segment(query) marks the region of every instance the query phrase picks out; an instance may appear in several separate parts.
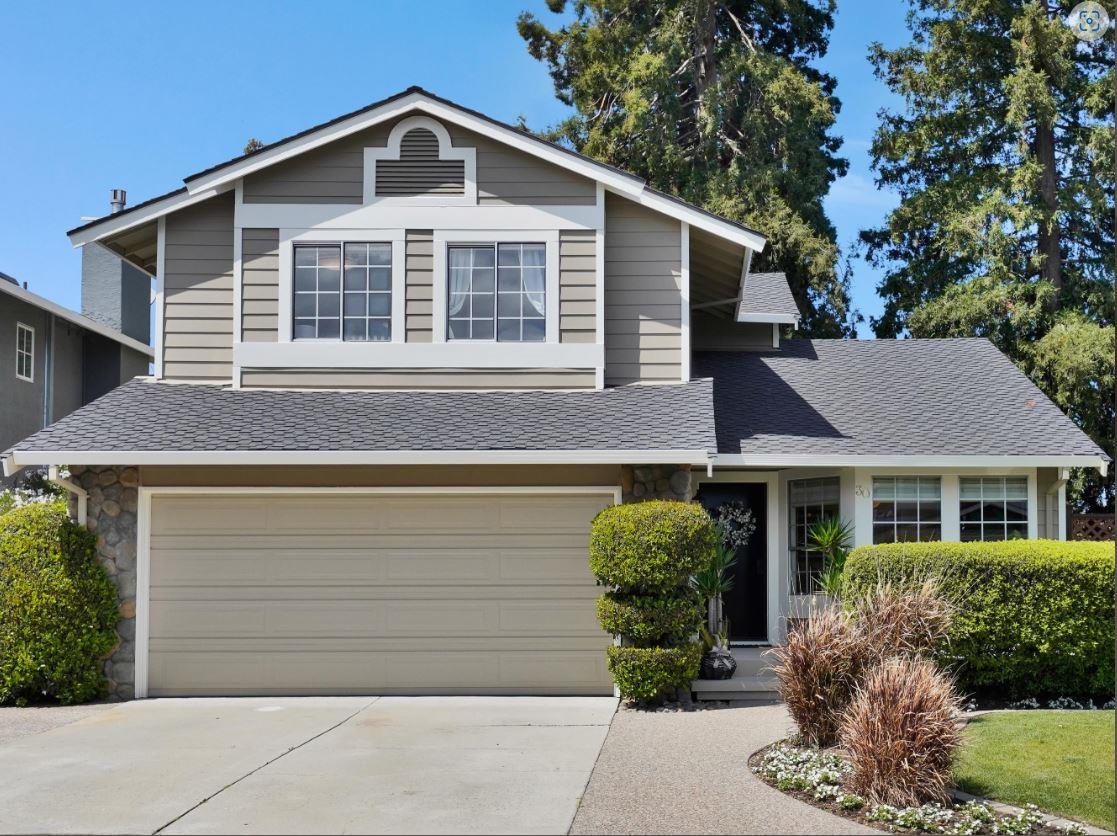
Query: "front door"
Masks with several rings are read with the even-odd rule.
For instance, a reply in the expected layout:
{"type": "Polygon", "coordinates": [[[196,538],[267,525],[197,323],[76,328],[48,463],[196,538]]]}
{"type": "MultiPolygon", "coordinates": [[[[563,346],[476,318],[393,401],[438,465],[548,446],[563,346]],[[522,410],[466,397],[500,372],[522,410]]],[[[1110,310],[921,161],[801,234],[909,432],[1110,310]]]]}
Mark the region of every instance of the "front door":
{"type": "Polygon", "coordinates": [[[699,486],[698,500],[716,520],[719,507],[727,503],[740,503],[751,512],[755,528],[747,543],[737,550],[736,563],[731,571],[734,581],[733,588],[723,596],[723,614],[729,621],[731,642],[764,642],[768,640],[767,627],[767,485],[763,483],[704,483],[699,486]]]}

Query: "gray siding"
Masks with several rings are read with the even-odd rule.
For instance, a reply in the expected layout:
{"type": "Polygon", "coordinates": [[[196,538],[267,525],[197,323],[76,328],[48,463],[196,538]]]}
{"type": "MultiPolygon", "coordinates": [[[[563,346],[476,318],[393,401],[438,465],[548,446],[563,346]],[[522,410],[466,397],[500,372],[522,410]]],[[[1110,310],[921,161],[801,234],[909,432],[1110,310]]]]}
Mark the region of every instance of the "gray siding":
{"type": "Polygon", "coordinates": [[[43,427],[44,405],[44,384],[46,377],[44,370],[45,342],[50,316],[40,309],[6,294],[0,294],[0,450],[4,450],[43,427]],[[29,382],[16,378],[16,326],[19,322],[34,328],[34,382],[29,382]]]}
{"type": "MultiPolygon", "coordinates": [[[[722,319],[700,311],[692,313],[691,324],[691,335],[692,351],[719,351],[772,350],[772,326],[766,323],[739,323],[730,319],[722,319]]],[[[726,310],[732,312],[735,308],[729,305],[726,310]]]]}
{"type": "Polygon", "coordinates": [[[120,383],[124,383],[138,376],[147,376],[150,372],[151,361],[146,355],[122,344],[120,358],[120,383]]]}
{"type": "Polygon", "coordinates": [[[433,232],[429,230],[408,230],[406,234],[405,313],[405,342],[432,342],[433,290],[433,232]]]}
{"type": "Polygon", "coordinates": [[[380,160],[376,162],[375,192],[377,196],[461,195],[464,191],[465,170],[463,160],[440,160],[438,139],[433,132],[423,128],[416,128],[409,131],[401,138],[400,160],[380,160]]]}
{"type": "Polygon", "coordinates": [[[241,310],[242,342],[276,342],[278,338],[278,325],[279,307],[278,303],[279,281],[278,255],[279,239],[279,229],[243,229],[242,234],[242,293],[241,310]]]}
{"type": "MultiPolygon", "coordinates": [[[[368,147],[385,147],[393,123],[385,123],[357,133],[244,178],[243,198],[246,203],[305,203],[360,204],[363,198],[363,148],[368,147]]],[[[593,205],[596,200],[596,184],[590,180],[467,130],[447,125],[454,147],[475,147],[477,151],[478,200],[480,204],[593,205]]]]}
{"type": "Polygon", "coordinates": [[[164,309],[163,320],[164,342],[163,374],[166,379],[222,381],[231,380],[232,370],[233,306],[233,195],[228,193],[167,215],[165,242],[164,309]]]}
{"type": "Polygon", "coordinates": [[[54,327],[52,351],[53,373],[51,400],[52,421],[56,421],[83,405],[83,346],[85,330],[72,323],[56,318],[54,327]]]}
{"type": "Polygon", "coordinates": [[[243,369],[241,379],[243,387],[273,388],[358,389],[362,388],[405,389],[589,389],[595,386],[595,372],[591,369],[436,369],[243,369]]]}
{"type": "Polygon", "coordinates": [[[681,374],[681,226],[679,222],[622,198],[606,194],[605,286],[605,340],[606,358],[605,379],[606,385],[679,380],[681,374]]]}
{"type": "Polygon", "coordinates": [[[564,230],[559,233],[559,331],[560,343],[594,343],[596,336],[596,233],[592,230],[564,230]]]}

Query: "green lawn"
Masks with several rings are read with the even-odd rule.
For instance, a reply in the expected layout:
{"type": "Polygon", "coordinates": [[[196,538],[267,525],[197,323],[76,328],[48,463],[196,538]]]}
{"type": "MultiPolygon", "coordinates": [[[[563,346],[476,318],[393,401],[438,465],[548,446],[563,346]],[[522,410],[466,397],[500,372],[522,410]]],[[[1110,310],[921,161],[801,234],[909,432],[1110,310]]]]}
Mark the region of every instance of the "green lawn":
{"type": "Polygon", "coordinates": [[[1114,801],[1115,774],[1114,711],[1072,711],[1033,710],[997,712],[976,717],[967,726],[964,745],[955,772],[958,785],[964,791],[1019,805],[1034,803],[1043,810],[1113,830],[1115,818],[1114,801]]]}

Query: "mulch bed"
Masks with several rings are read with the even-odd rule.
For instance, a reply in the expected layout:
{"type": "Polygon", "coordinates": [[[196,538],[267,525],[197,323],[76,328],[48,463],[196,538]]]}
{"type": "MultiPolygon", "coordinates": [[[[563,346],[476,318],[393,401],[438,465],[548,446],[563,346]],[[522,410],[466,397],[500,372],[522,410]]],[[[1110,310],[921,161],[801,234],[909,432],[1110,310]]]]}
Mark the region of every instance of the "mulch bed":
{"type": "MultiPolygon", "coordinates": [[[[851,810],[844,808],[834,800],[821,801],[814,798],[813,793],[797,789],[782,790],[764,776],[754,771],[753,775],[771,787],[804,803],[826,811],[836,816],[854,821],[867,827],[887,832],[916,833],[926,832],[894,825],[889,825],[870,819],[867,814],[868,806],[857,810],[851,810]]],[[[778,741],[753,753],[748,760],[750,770],[760,764],[766,752],[783,741],[778,741]]],[[[1061,829],[1048,826],[1038,826],[1029,833],[1039,836],[1067,836],[1061,829]]]]}

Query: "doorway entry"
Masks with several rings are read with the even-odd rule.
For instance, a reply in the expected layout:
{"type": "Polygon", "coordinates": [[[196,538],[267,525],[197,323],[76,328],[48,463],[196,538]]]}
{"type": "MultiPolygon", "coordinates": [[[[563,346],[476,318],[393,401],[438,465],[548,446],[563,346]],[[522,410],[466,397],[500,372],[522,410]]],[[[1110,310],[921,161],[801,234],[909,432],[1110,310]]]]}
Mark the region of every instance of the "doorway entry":
{"type": "Polygon", "coordinates": [[[739,483],[725,482],[705,482],[699,485],[697,499],[716,520],[719,508],[728,503],[739,503],[750,512],[755,528],[747,543],[736,550],[736,563],[730,571],[734,581],[732,589],[723,596],[723,613],[729,623],[731,643],[764,643],[768,641],[768,539],[767,484],[760,482],[739,483]]]}

